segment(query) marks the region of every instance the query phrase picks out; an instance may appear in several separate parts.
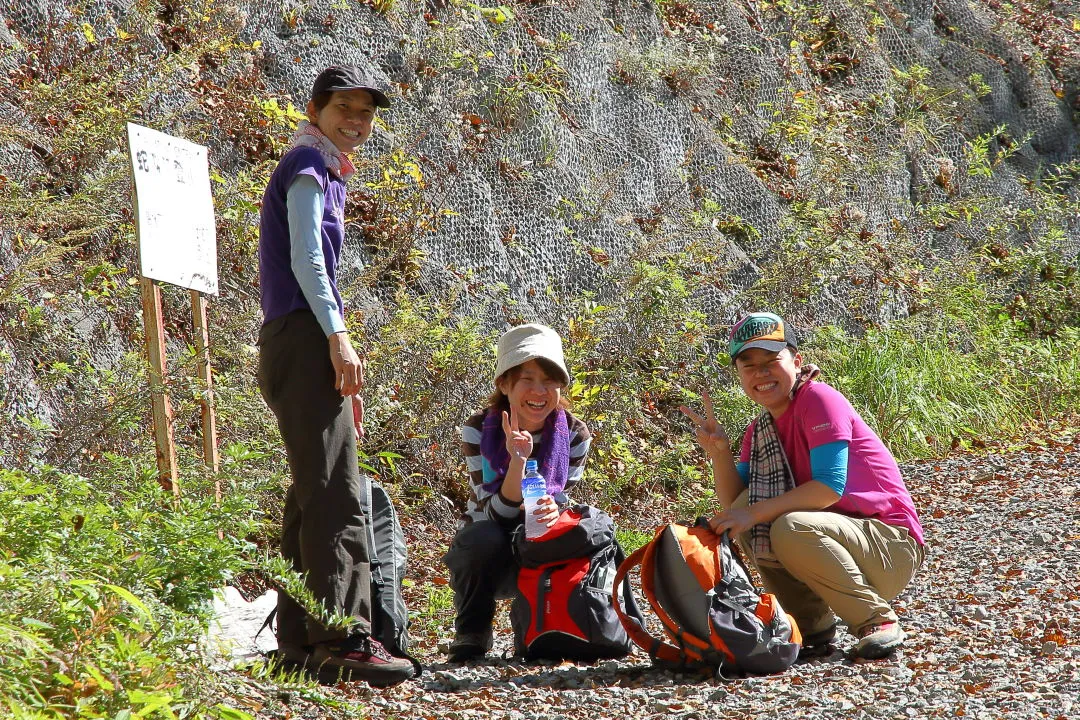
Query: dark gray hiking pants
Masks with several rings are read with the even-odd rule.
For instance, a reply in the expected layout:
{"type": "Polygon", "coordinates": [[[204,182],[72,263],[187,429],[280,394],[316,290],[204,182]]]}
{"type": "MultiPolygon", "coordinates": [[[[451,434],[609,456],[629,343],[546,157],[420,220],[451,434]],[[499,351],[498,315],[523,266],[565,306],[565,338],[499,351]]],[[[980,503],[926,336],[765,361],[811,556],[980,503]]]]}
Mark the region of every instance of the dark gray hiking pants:
{"type": "Polygon", "coordinates": [[[443,560],[450,572],[450,584],[453,591],[456,612],[455,629],[457,633],[482,633],[491,628],[496,609],[496,600],[513,598],[519,567],[512,553],[511,531],[493,521],[475,521],[458,530],[443,560]]]}
{"type": "MultiPolygon", "coordinates": [[[[327,339],[311,311],[297,311],[264,324],[259,333],[259,386],[264,399],[275,414],[287,453],[293,481],[287,492],[282,526],[281,553],[299,573],[306,573],[307,588],[330,610],[353,617],[355,632],[370,633],[370,518],[361,510],[361,482],[368,481],[359,472],[351,402],[335,391],[327,339]]],[[[304,645],[339,639],[348,633],[325,628],[282,591],[278,601],[278,641],[304,645]]]]}

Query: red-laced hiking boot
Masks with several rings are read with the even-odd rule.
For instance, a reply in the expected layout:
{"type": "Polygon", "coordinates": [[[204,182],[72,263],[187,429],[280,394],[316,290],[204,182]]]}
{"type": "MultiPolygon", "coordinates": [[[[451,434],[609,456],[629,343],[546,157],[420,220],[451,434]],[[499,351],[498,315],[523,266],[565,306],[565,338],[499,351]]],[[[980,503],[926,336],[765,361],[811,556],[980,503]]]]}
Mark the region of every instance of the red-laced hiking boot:
{"type": "Polygon", "coordinates": [[[317,667],[320,671],[340,667],[343,679],[364,680],[373,686],[386,687],[397,684],[414,677],[416,670],[412,662],[407,659],[394,657],[377,641],[369,637],[354,635],[339,641],[330,641],[317,644],[314,648],[311,659],[307,665],[317,667]]]}
{"type": "Polygon", "coordinates": [[[855,656],[866,659],[880,659],[890,655],[904,643],[905,635],[896,621],[865,626],[858,631],[859,642],[854,649],[855,656]]]}

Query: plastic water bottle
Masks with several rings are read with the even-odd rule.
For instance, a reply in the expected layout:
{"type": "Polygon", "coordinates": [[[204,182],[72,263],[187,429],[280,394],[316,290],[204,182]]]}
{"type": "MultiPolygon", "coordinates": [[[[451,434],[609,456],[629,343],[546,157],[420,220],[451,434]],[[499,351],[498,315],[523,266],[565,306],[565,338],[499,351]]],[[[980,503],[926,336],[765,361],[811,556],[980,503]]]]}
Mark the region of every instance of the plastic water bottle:
{"type": "Polygon", "coordinates": [[[526,539],[534,539],[545,533],[547,528],[533,513],[537,506],[538,500],[547,494],[545,478],[538,472],[537,460],[526,460],[525,473],[521,481],[522,493],[525,515],[525,529],[526,539]]]}

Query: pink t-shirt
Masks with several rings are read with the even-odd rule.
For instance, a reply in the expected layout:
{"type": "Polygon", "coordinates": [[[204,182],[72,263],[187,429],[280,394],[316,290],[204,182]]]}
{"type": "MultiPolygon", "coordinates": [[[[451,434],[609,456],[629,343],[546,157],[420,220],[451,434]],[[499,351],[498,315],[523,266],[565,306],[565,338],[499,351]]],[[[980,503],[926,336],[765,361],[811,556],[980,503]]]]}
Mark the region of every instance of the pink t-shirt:
{"type": "MultiPolygon", "coordinates": [[[[858,518],[875,518],[887,524],[906,528],[921,546],[924,542],[922,528],[911,497],[901,476],[896,461],[875,432],[871,430],[842,394],[825,383],[809,382],[797,392],[791,404],[776,421],[780,440],[792,469],[797,487],[812,480],[810,454],[812,448],[836,441],[848,441],[848,468],[846,485],[840,500],[827,510],[858,518]]],[[[754,420],[744,435],[740,455],[740,462],[749,462],[754,420]]]]}

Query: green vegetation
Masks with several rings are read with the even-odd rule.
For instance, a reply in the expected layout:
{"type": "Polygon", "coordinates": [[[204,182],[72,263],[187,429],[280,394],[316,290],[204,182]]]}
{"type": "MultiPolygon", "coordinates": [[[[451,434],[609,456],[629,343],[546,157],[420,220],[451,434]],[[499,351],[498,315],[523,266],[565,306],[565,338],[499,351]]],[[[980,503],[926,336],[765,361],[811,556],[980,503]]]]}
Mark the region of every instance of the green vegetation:
{"type": "MultiPolygon", "coordinates": [[[[0,390],[34,384],[51,413],[20,404],[14,418],[0,417],[9,452],[0,457],[0,654],[0,714],[20,718],[245,718],[245,682],[267,682],[329,704],[314,686],[262,665],[241,673],[214,673],[194,650],[204,634],[212,588],[239,579],[297,589],[301,581],[273,556],[287,466],[274,423],[255,386],[257,215],[261,193],[299,113],[267,87],[259,44],[241,40],[242,16],[232,2],[138,1],[114,26],[54,19],[9,72],[11,101],[27,113],[19,123],[0,118],[0,142],[25,149],[42,168],[31,177],[0,175],[1,240],[10,257],[0,272],[0,390]],[[210,307],[224,500],[211,503],[213,480],[199,456],[194,349],[183,290],[164,288],[183,495],[177,503],[160,492],[154,477],[124,125],[131,118],[210,146],[223,294],[210,307]]],[[[777,212],[776,228],[718,200],[694,164],[703,148],[687,145],[673,195],[616,223],[636,245],[620,258],[580,230],[604,220],[621,168],[585,187],[548,186],[573,261],[598,272],[604,293],[536,286],[566,342],[573,406],[595,432],[594,452],[578,498],[611,509],[628,552],[650,537],[639,516],[688,520],[713,509],[710,473],[678,408],[712,392],[722,424],[736,437],[754,413],[726,363],[726,324],[739,309],[772,308],[812,331],[802,347],[903,460],[977,447],[990,438],[1021,437],[1030,423],[1067,418],[1080,406],[1080,274],[1074,249],[1080,164],[1038,165],[1030,138],[1002,124],[973,122],[994,85],[990,74],[970,73],[960,82],[921,64],[881,69],[873,92],[854,93],[886,20],[868,3],[856,23],[842,23],[811,2],[758,3],[762,18],[788,30],[751,48],[734,42],[694,3],[666,0],[656,5],[669,37],[647,44],[619,25],[608,35],[621,43],[605,76],[617,91],[655,104],[657,127],[672,116],[652,94],[713,129],[727,167],[777,212]],[[774,42],[784,85],[765,98],[756,75],[739,88],[715,69],[774,42]],[[894,206],[880,179],[900,171],[911,192],[905,214],[874,219],[876,209],[894,206]]],[[[360,461],[387,486],[406,517],[438,529],[431,548],[448,541],[452,518],[467,499],[456,428],[490,391],[494,341],[502,322],[536,320],[509,289],[475,268],[449,264],[447,291],[424,292],[432,241],[455,218],[446,190],[475,161],[514,189],[552,181],[557,131],[584,132],[566,110],[580,72],[580,38],[540,36],[531,3],[491,7],[456,1],[426,11],[426,35],[403,44],[420,83],[440,86],[460,112],[416,133],[407,101],[379,120],[393,146],[361,164],[346,214],[370,261],[343,289],[357,346],[367,352],[367,433],[360,461]],[[445,135],[462,152],[456,161],[436,162],[417,148],[445,135]],[[513,152],[516,132],[528,132],[535,160],[513,152]]],[[[407,589],[419,634],[431,639],[449,634],[453,602],[439,568],[419,566],[407,589]]],[[[1012,33],[1029,35],[1026,17],[1047,17],[1038,41],[1062,96],[1072,51],[1056,40],[1070,29],[1021,1],[997,10],[1012,33]]],[[[273,18],[291,31],[337,26],[304,3],[273,18]]],[[[413,11],[400,1],[370,0],[373,22],[386,23],[413,11]]],[[[498,230],[509,254],[534,242],[507,223],[498,230]]]]}
{"type": "Polygon", "coordinates": [[[651,533],[632,527],[619,527],[616,531],[616,538],[626,555],[629,555],[650,541],[653,537],[651,533]]]}
{"type": "Polygon", "coordinates": [[[0,637],[20,652],[6,652],[0,662],[0,704],[16,717],[113,717],[126,710],[134,717],[245,717],[200,699],[194,690],[208,682],[191,675],[201,671],[185,661],[205,624],[211,589],[229,580],[242,565],[247,549],[239,539],[254,527],[253,509],[235,494],[217,509],[193,491],[171,507],[166,495],[142,473],[102,473],[96,481],[42,467],[33,473],[0,470],[0,595],[0,637]],[[227,532],[222,540],[217,537],[219,527],[227,532]]]}
{"type": "Polygon", "coordinates": [[[414,635],[422,635],[438,637],[452,636],[455,616],[453,597],[453,592],[448,584],[427,583],[423,587],[424,595],[422,604],[411,615],[412,626],[409,631],[414,635]]]}

